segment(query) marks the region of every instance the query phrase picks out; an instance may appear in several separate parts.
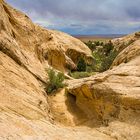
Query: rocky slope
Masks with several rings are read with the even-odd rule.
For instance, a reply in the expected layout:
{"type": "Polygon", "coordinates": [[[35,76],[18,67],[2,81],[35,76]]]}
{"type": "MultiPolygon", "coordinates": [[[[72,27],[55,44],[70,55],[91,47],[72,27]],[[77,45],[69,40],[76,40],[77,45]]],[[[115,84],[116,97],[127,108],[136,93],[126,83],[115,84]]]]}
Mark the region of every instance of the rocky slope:
{"type": "MultiPolygon", "coordinates": [[[[68,89],[68,93],[72,94],[72,95],[76,96],[76,103],[79,108],[86,114],[88,114],[88,120],[97,121],[99,125],[103,125],[107,126],[106,130],[105,130],[108,134],[112,135],[112,133],[116,132],[116,139],[133,139],[138,140],[140,136],[139,134],[140,130],[140,38],[136,38],[138,39],[132,42],[128,46],[124,47],[120,53],[113,62],[111,70],[109,70],[103,73],[96,75],[92,77],[74,81],[70,82],[68,89]],[[116,124],[118,125],[116,129],[116,124]],[[124,130],[122,132],[119,130],[124,130]]],[[[120,40],[127,40],[128,36],[125,37],[120,40]]],[[[133,34],[128,37],[134,38],[133,34]]],[[[116,45],[116,49],[117,48],[121,47],[116,45]]],[[[103,128],[99,128],[100,131],[103,128]]]]}
{"type": "Polygon", "coordinates": [[[113,41],[116,49],[120,51],[120,53],[116,59],[113,63],[112,66],[116,66],[122,63],[127,63],[131,60],[135,58],[140,55],[140,32],[137,32],[135,33],[119,39],[114,39],[113,41]]]}
{"type": "MultiPolygon", "coordinates": [[[[63,89],[57,92],[57,94],[48,97],[45,92],[44,87],[47,80],[46,69],[51,66],[56,69],[66,73],[70,69],[76,69],[76,64],[79,57],[83,57],[90,65],[92,59],[90,50],[80,41],[64,33],[48,30],[33,24],[29,18],[25,15],[8,5],[2,0],[0,0],[0,74],[0,140],[47,140],[95,140],[138,140],[140,136],[140,84],[140,57],[139,53],[140,47],[138,33],[135,41],[126,46],[120,45],[121,41],[126,42],[128,37],[125,37],[114,42],[119,50],[121,50],[114,62],[111,70],[88,78],[77,80],[71,80],[67,81],[68,85],[67,90],[63,89]],[[124,46],[122,50],[119,46],[124,46]]],[[[134,34],[129,37],[134,38],[134,34]]]]}
{"type": "Polygon", "coordinates": [[[2,1],[1,0],[0,9],[1,14],[0,19],[0,35],[1,33],[0,40],[0,50],[4,53],[8,55],[10,57],[17,63],[25,68],[30,72],[42,80],[44,80],[45,76],[45,72],[44,69],[48,67],[48,64],[52,66],[57,69],[65,72],[69,69],[75,69],[76,67],[75,63],[76,64],[79,57],[84,57],[89,63],[91,58],[92,59],[90,50],[82,43],[78,40],[72,37],[67,35],[67,34],[56,31],[52,31],[42,28],[37,25],[33,24],[29,18],[25,15],[18,11],[14,9],[2,1]]]}

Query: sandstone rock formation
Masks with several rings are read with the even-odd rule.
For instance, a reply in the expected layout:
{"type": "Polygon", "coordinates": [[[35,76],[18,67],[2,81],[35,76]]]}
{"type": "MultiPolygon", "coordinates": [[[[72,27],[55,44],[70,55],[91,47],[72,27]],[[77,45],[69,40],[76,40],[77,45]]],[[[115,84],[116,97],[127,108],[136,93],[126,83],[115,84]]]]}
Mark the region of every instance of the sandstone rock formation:
{"type": "Polygon", "coordinates": [[[120,51],[120,53],[115,60],[112,65],[112,66],[116,66],[122,63],[126,63],[140,55],[140,36],[136,35],[139,33],[134,33],[136,34],[132,34],[122,38],[123,39],[115,39],[114,42],[116,49],[119,49],[120,51]]]}
{"type": "Polygon", "coordinates": [[[2,0],[0,0],[0,64],[0,131],[0,139],[19,140],[39,139],[43,140],[48,139],[52,140],[65,139],[65,140],[72,139],[84,139],[86,134],[87,139],[91,139],[94,137],[101,139],[102,137],[109,138],[106,135],[86,128],[68,128],[60,126],[55,125],[52,116],[50,112],[50,108],[48,103],[48,99],[44,90],[44,84],[47,80],[47,76],[45,70],[50,65],[57,69],[65,72],[67,69],[67,65],[73,69],[80,54],[83,57],[87,60],[91,58],[90,51],[85,45],[78,40],[71,37],[63,33],[55,31],[50,31],[42,28],[37,25],[33,24],[29,18],[25,15],[9,6],[2,0]],[[72,59],[74,54],[75,57],[72,61],[72,59]]]}
{"type": "Polygon", "coordinates": [[[118,50],[122,50],[112,65],[112,69],[100,74],[88,78],[77,80],[71,80],[67,81],[68,85],[67,90],[63,89],[57,92],[57,94],[48,97],[44,89],[44,86],[47,80],[46,69],[51,66],[60,71],[66,72],[70,69],[75,69],[78,58],[82,57],[89,63],[91,63],[92,59],[90,50],[82,43],[78,40],[64,33],[48,30],[32,23],[30,19],[25,15],[8,5],[2,0],[0,0],[0,83],[0,140],[72,140],[70,139],[79,140],[138,140],[140,136],[139,134],[140,130],[140,57],[139,52],[140,48],[139,37],[139,33],[130,35],[130,38],[137,38],[132,43],[120,49],[121,40],[124,42],[128,41],[128,36],[114,41],[118,50]]]}
{"type": "Polygon", "coordinates": [[[132,43],[138,40],[139,40],[140,37],[139,32],[135,32],[137,33],[130,34],[126,36],[119,38],[113,39],[112,42],[114,44],[115,48],[116,49],[120,51],[120,52],[127,47],[132,44],[134,44],[132,43]]]}
{"type": "MultiPolygon", "coordinates": [[[[92,120],[98,122],[103,125],[108,126],[104,131],[108,134],[112,136],[113,134],[116,139],[133,139],[138,140],[140,136],[139,134],[140,130],[140,43],[138,39],[123,49],[114,61],[112,65],[112,69],[105,72],[92,77],[83,79],[81,80],[77,80],[70,82],[68,89],[68,93],[70,93],[76,96],[76,103],[79,108],[86,114],[88,114],[88,120],[92,120]]],[[[127,37],[122,38],[122,40],[127,39],[128,35],[127,37]]],[[[98,129],[102,132],[102,127],[98,129]]],[[[131,34],[130,37],[134,37],[131,34]]]]}
{"type": "Polygon", "coordinates": [[[78,40],[66,34],[57,31],[53,31],[47,30],[38,26],[38,25],[33,24],[29,18],[25,15],[18,11],[14,9],[2,1],[1,0],[0,10],[1,14],[0,19],[0,29],[1,37],[0,35],[1,50],[13,59],[20,65],[24,67],[29,71],[42,80],[44,80],[45,74],[45,73],[44,69],[47,68],[48,64],[52,66],[57,69],[65,72],[68,68],[75,69],[76,65],[75,65],[77,61],[79,56],[83,57],[87,60],[91,58],[91,51],[82,43],[78,40]],[[73,56],[76,57],[72,60],[73,56]]]}

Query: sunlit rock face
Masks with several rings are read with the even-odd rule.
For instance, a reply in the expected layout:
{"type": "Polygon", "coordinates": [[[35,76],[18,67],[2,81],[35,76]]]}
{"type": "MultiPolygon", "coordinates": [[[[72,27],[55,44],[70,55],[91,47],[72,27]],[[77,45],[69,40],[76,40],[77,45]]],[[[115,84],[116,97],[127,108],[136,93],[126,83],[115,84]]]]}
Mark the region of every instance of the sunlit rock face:
{"type": "MultiPolygon", "coordinates": [[[[140,39],[138,38],[127,46],[122,49],[114,61],[111,67],[108,71],[96,75],[91,77],[79,80],[74,80],[69,83],[68,92],[76,97],[76,104],[84,113],[88,115],[89,120],[94,120],[91,122],[97,122],[91,125],[99,124],[97,125],[104,125],[108,127],[102,130],[111,135],[116,132],[117,139],[123,139],[123,135],[128,139],[138,139],[139,135],[140,127],[140,93],[140,39]],[[125,131],[120,132],[124,129],[125,131]],[[131,132],[131,136],[129,135],[131,132]]],[[[119,40],[127,41],[128,37],[134,38],[134,34],[127,36],[119,40]]],[[[118,44],[123,43],[119,41],[115,48],[119,47],[118,44]]],[[[100,127],[100,131],[102,131],[100,127]]]]}
{"type": "Polygon", "coordinates": [[[68,85],[67,89],[58,90],[56,94],[48,97],[44,89],[46,83],[48,79],[47,76],[46,71],[50,66],[65,73],[69,70],[75,70],[79,57],[83,57],[88,64],[92,63],[91,51],[80,41],[64,33],[57,31],[48,30],[34,24],[27,16],[8,5],[2,0],[0,0],[0,81],[0,140],[20,140],[60,140],[98,140],[127,140],[138,140],[140,136],[139,134],[140,130],[140,62],[139,49],[140,51],[139,34],[137,33],[118,40],[114,40],[114,43],[120,52],[112,64],[111,69],[107,71],[88,78],[77,80],[67,80],[68,85]],[[121,40],[126,43],[129,38],[136,39],[127,46],[121,45],[121,40]]]}
{"type": "Polygon", "coordinates": [[[45,77],[45,73],[44,69],[48,67],[48,64],[55,68],[64,72],[66,72],[69,68],[74,69],[76,68],[77,61],[80,57],[84,57],[86,61],[86,59],[92,58],[91,56],[91,52],[86,45],[80,41],[64,33],[57,31],[53,31],[45,29],[37,25],[33,24],[31,20],[27,16],[20,12],[14,9],[2,1],[1,0],[0,10],[1,14],[0,19],[0,31],[1,35],[0,38],[1,46],[1,50],[11,57],[18,63],[24,67],[35,75],[43,81],[45,77]],[[75,50],[71,53],[67,54],[68,50],[75,50]],[[75,57],[73,60],[73,56],[75,57]]]}

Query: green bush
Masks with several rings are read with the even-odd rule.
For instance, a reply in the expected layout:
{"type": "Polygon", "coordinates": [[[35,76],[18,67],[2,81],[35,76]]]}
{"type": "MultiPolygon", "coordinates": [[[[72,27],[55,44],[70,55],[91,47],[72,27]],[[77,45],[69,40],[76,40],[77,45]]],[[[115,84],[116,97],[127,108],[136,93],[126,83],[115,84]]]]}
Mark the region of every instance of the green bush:
{"type": "Polygon", "coordinates": [[[103,42],[99,41],[90,41],[90,40],[87,42],[84,43],[89,47],[89,49],[92,51],[96,50],[96,47],[99,46],[103,46],[105,44],[103,42]]]}
{"type": "Polygon", "coordinates": [[[92,52],[94,53],[92,54],[94,59],[94,63],[92,67],[93,69],[93,71],[100,72],[101,71],[102,63],[102,62],[105,57],[104,53],[100,51],[94,51],[96,52],[92,52]]]}
{"type": "Polygon", "coordinates": [[[103,58],[101,66],[100,71],[105,71],[109,69],[117,55],[118,55],[118,52],[116,50],[112,50],[108,55],[109,56],[104,57],[104,60],[103,58]]]}
{"type": "Polygon", "coordinates": [[[94,51],[96,48],[96,44],[93,43],[95,42],[89,41],[85,43],[89,48],[90,50],[94,51]]]}
{"type": "Polygon", "coordinates": [[[59,72],[57,73],[52,69],[51,69],[47,70],[47,71],[49,79],[46,89],[47,94],[48,93],[52,93],[52,92],[57,90],[57,89],[65,87],[65,86],[64,82],[65,78],[64,74],[59,72]]]}
{"type": "MultiPolygon", "coordinates": [[[[94,60],[94,61],[93,65],[87,68],[88,71],[92,71],[90,70],[97,72],[102,72],[110,68],[110,67],[112,63],[116,57],[118,53],[115,49],[114,51],[114,46],[112,42],[110,41],[109,41],[105,43],[97,41],[95,41],[92,43],[91,40],[89,44],[94,44],[95,45],[94,47],[94,51],[91,49],[94,60]],[[102,46],[103,47],[98,47],[98,46],[102,46]]],[[[91,47],[90,45],[89,49],[91,47]]],[[[87,44],[88,46],[88,43],[87,44]]]]}
{"type": "Polygon", "coordinates": [[[93,71],[100,72],[102,72],[108,70],[116,57],[118,53],[116,50],[114,50],[110,51],[110,52],[107,56],[102,52],[98,52],[98,51],[93,53],[93,56],[95,61],[92,67],[93,67],[93,71]]]}
{"type": "Polygon", "coordinates": [[[69,75],[74,78],[77,79],[88,77],[91,77],[89,76],[96,74],[94,72],[90,73],[88,72],[70,72],[69,75]]]}
{"type": "Polygon", "coordinates": [[[114,48],[113,44],[110,40],[109,42],[103,45],[103,49],[106,56],[109,55],[109,54],[114,48]]]}
{"type": "Polygon", "coordinates": [[[86,67],[87,65],[84,59],[82,58],[80,58],[77,65],[77,71],[82,72],[82,71],[86,71],[86,67]]]}
{"type": "Polygon", "coordinates": [[[112,64],[114,60],[118,54],[120,52],[117,52],[114,48],[114,46],[112,42],[110,41],[106,42],[94,41],[90,41],[86,43],[85,44],[91,49],[92,53],[92,54],[94,61],[92,64],[93,65],[87,65],[84,59],[82,58],[80,58],[77,64],[77,71],[73,72],[70,72],[69,75],[74,78],[77,79],[78,79],[91,76],[92,75],[96,74],[96,72],[102,72],[108,70],[112,64]]]}

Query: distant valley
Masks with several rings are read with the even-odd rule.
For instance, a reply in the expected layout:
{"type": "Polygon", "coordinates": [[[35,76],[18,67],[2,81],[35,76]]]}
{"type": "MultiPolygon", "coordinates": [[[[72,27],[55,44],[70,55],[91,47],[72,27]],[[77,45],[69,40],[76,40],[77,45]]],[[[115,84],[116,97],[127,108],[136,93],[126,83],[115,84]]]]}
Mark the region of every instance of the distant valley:
{"type": "Polygon", "coordinates": [[[117,38],[122,37],[127,35],[125,34],[96,34],[94,35],[71,35],[74,37],[79,39],[84,42],[86,42],[90,40],[93,41],[97,40],[100,41],[105,41],[110,40],[114,38],[117,38]]]}

